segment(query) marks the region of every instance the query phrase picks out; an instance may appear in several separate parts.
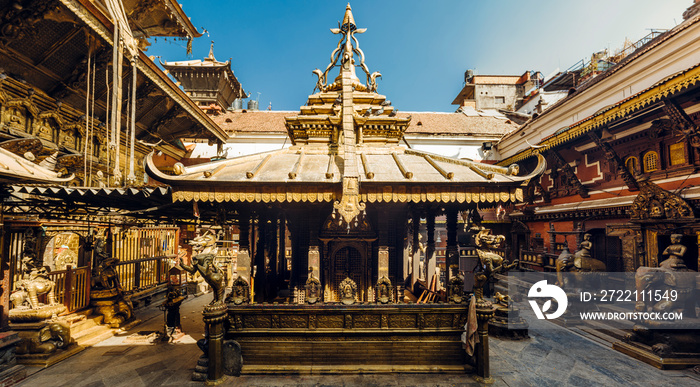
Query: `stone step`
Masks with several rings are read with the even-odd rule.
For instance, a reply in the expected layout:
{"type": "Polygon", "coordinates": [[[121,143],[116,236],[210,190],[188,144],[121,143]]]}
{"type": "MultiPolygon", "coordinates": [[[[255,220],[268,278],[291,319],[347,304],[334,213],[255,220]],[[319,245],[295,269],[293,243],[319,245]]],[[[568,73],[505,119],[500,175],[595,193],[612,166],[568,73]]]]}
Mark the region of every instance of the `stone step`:
{"type": "Polygon", "coordinates": [[[615,341],[619,341],[624,339],[627,334],[631,332],[631,329],[622,329],[615,327],[609,325],[602,322],[596,321],[587,321],[586,325],[591,328],[585,328],[588,330],[594,331],[611,338],[615,341]]]}
{"type": "Polygon", "coordinates": [[[88,346],[96,344],[96,343],[112,336],[113,334],[112,329],[107,326],[103,325],[98,325],[82,331],[77,334],[72,333],[72,337],[78,345],[84,346],[88,346]]]}
{"type": "Polygon", "coordinates": [[[74,335],[78,335],[80,332],[102,325],[105,316],[99,315],[89,315],[80,321],[70,324],[71,334],[74,335]]]}

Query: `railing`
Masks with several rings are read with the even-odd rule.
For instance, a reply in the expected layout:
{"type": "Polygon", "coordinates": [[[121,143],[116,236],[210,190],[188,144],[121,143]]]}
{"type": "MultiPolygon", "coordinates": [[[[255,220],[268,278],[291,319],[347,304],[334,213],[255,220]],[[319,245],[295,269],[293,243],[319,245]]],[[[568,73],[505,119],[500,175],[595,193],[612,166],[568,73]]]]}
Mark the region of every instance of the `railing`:
{"type": "MultiPolygon", "coordinates": [[[[66,270],[55,271],[48,274],[49,279],[55,282],[55,292],[56,302],[65,305],[68,312],[72,312],[84,308],[88,306],[90,302],[90,294],[91,270],[89,266],[79,267],[74,269],[69,265],[66,270]]],[[[41,302],[48,302],[44,298],[41,302]]],[[[43,298],[47,297],[44,294],[43,298]]]]}
{"type": "Polygon", "coordinates": [[[177,254],[178,228],[150,227],[152,228],[134,228],[113,234],[112,245],[112,251],[113,257],[117,258],[122,262],[129,262],[154,257],[163,257],[177,254]]]}
{"type": "Polygon", "coordinates": [[[519,267],[524,270],[545,271],[555,271],[555,266],[558,255],[539,251],[532,251],[522,250],[519,262],[519,267]]]}
{"type": "Polygon", "coordinates": [[[125,292],[133,292],[158,285],[167,281],[168,277],[169,261],[175,259],[175,255],[164,256],[151,258],[147,258],[131,261],[121,262],[116,265],[116,269],[119,275],[121,285],[125,292]]]}

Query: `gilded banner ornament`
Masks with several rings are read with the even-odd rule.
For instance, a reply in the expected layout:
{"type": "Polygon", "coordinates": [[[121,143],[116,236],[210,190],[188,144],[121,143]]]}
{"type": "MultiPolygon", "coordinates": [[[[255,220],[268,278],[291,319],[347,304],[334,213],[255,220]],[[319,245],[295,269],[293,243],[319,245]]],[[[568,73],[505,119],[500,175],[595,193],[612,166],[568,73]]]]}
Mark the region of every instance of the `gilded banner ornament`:
{"type": "Polygon", "coordinates": [[[349,225],[366,207],[365,203],[359,202],[359,189],[358,178],[354,177],[343,177],[343,193],[340,201],[334,202],[334,207],[349,225]]]}

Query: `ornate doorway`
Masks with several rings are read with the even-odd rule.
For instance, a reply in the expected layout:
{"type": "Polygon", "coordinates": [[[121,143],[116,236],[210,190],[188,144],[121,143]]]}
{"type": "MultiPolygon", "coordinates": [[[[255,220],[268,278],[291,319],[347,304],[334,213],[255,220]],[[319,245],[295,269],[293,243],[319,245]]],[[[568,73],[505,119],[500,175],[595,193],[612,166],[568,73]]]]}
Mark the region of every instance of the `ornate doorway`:
{"type": "Polygon", "coordinates": [[[340,299],[339,285],[347,276],[356,283],[358,290],[358,299],[361,303],[366,297],[366,289],[365,282],[366,266],[364,256],[360,249],[357,246],[344,244],[336,249],[332,256],[332,267],[330,289],[330,301],[339,303],[340,299]]]}

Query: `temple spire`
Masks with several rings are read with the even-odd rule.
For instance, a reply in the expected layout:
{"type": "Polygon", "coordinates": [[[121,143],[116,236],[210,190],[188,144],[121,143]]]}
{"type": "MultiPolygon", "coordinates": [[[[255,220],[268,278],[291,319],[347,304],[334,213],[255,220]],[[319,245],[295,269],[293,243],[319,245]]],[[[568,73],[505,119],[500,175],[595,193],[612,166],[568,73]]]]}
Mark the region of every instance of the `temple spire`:
{"type": "Polygon", "coordinates": [[[365,56],[355,35],[364,33],[367,28],[357,28],[351,9],[350,4],[347,4],[342,23],[338,22],[338,28],[331,28],[331,33],[341,36],[336,48],[331,55],[331,62],[323,72],[318,69],[312,71],[319,77],[316,87],[320,92],[333,91],[339,91],[342,87],[342,72],[335,78],[334,82],[327,84],[329,71],[333,68],[339,65],[338,62],[343,66],[347,65],[351,67],[352,77],[352,85],[355,91],[363,91],[376,92],[376,78],[381,76],[380,72],[370,73],[365,63],[365,56]],[[367,78],[365,85],[360,81],[355,73],[355,66],[359,66],[365,73],[367,78]],[[359,57],[359,64],[356,64],[355,55],[359,57]]]}
{"type": "Polygon", "coordinates": [[[209,54],[207,58],[205,58],[205,61],[209,61],[214,62],[216,61],[213,51],[214,41],[211,41],[210,49],[209,54]]]}
{"type": "Polygon", "coordinates": [[[349,2],[346,7],[346,10],[341,27],[340,28],[342,31],[347,33],[348,30],[352,31],[356,30],[356,26],[349,2]]]}

